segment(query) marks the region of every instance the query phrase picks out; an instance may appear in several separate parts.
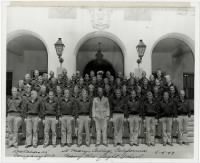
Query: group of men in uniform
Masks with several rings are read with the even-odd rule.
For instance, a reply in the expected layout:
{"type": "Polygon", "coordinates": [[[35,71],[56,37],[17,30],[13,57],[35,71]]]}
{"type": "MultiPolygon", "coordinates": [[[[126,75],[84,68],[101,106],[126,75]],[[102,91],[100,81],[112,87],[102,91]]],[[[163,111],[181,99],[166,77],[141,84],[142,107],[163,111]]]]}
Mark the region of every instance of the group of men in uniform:
{"type": "Polygon", "coordinates": [[[20,80],[17,87],[12,87],[12,96],[7,98],[7,118],[9,138],[9,142],[8,146],[18,147],[18,131],[23,121],[26,123],[26,148],[32,146],[36,148],[38,145],[38,124],[43,121],[44,129],[44,148],[49,145],[49,132],[51,129],[52,135],[52,145],[56,148],[57,132],[56,127],[57,123],[61,123],[61,146],[72,146],[72,120],[78,125],[78,136],[77,145],[80,146],[83,144],[82,138],[84,132],[86,136],[85,141],[86,145],[90,146],[90,123],[94,122],[96,137],[96,146],[102,144],[107,146],[107,132],[108,122],[112,122],[114,130],[114,146],[119,145],[123,146],[124,144],[122,140],[124,128],[123,122],[127,121],[129,125],[129,131],[130,145],[139,146],[138,135],[142,121],[145,127],[145,141],[148,146],[155,146],[155,129],[156,123],[160,123],[162,127],[162,141],[164,146],[168,144],[173,146],[172,139],[172,124],[174,120],[178,122],[178,140],[179,144],[188,144],[187,137],[187,123],[191,115],[191,111],[187,98],[186,100],[184,90],[178,91],[176,87],[171,80],[170,75],[163,76],[161,69],[157,70],[155,75],[151,74],[148,80],[144,70],[140,79],[135,77],[134,73],[130,73],[130,77],[128,79],[120,72],[114,77],[108,70],[104,75],[101,71],[96,74],[92,70],[90,74],[86,74],[83,78],[78,70],[70,79],[67,74],[67,70],[63,69],[62,73],[55,78],[53,70],[49,75],[45,73],[40,77],[38,69],[34,71],[34,78],[31,78],[30,74],[26,74],[24,80],[20,80]]]}

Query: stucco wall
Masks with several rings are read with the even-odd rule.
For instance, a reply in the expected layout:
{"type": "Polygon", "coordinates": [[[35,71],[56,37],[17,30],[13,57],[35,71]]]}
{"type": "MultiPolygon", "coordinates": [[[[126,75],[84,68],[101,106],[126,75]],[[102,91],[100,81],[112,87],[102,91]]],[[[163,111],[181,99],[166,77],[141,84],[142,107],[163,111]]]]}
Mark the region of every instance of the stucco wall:
{"type": "MultiPolygon", "coordinates": [[[[93,37],[99,33],[110,33],[121,42],[120,46],[124,52],[125,74],[127,75],[137,67],[136,61],[138,57],[136,50],[136,46],[141,38],[147,46],[141,67],[146,70],[148,75],[152,72],[151,57],[152,50],[155,45],[155,42],[165,35],[171,33],[179,33],[192,40],[195,38],[194,33],[195,21],[193,11],[182,10],[178,9],[142,9],[142,11],[136,11],[133,9],[119,9],[121,8],[112,9],[110,16],[110,20],[109,27],[102,32],[99,32],[92,27],[91,19],[91,15],[88,9],[84,8],[78,9],[71,16],[58,11],[59,14],[49,12],[57,8],[51,8],[51,9],[43,7],[39,8],[29,7],[24,8],[22,7],[8,7],[8,12],[7,32],[9,37],[11,33],[20,30],[27,30],[35,33],[43,39],[48,51],[48,70],[55,70],[60,65],[55,51],[54,44],[60,36],[66,46],[63,54],[64,62],[63,66],[67,68],[70,76],[76,69],[76,50],[80,40],[84,38],[88,34],[94,32],[93,37]]],[[[191,42],[193,46],[195,45],[191,42]]]]}

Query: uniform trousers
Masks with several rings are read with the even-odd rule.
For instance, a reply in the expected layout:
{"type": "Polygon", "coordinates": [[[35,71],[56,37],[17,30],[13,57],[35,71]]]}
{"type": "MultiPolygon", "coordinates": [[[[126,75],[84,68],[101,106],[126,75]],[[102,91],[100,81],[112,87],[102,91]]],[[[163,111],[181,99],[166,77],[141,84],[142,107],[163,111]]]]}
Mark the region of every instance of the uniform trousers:
{"type": "Polygon", "coordinates": [[[130,115],[128,119],[129,121],[130,138],[130,143],[133,144],[133,143],[136,144],[138,143],[139,127],[141,119],[138,115],[130,115]]]}
{"type": "Polygon", "coordinates": [[[9,146],[13,145],[17,146],[18,144],[18,133],[19,129],[22,124],[22,118],[20,116],[10,113],[9,113],[7,117],[8,129],[8,136],[9,140],[8,144],[9,146]]]}
{"type": "Polygon", "coordinates": [[[122,138],[124,126],[123,127],[124,121],[124,114],[122,113],[113,113],[113,117],[114,131],[114,142],[115,144],[120,143],[122,144],[122,138]]]}
{"type": "Polygon", "coordinates": [[[69,115],[63,115],[61,118],[61,144],[67,144],[65,143],[70,144],[72,143],[72,124],[73,116],[69,115]],[[66,134],[67,132],[67,136],[66,134]]]}
{"type": "Polygon", "coordinates": [[[26,124],[26,145],[37,145],[38,141],[38,125],[40,121],[40,118],[37,116],[29,115],[26,120],[25,122],[26,124]]]}
{"type": "Polygon", "coordinates": [[[49,132],[51,128],[52,134],[52,144],[55,145],[56,145],[56,140],[57,136],[56,131],[56,127],[57,123],[56,116],[45,116],[44,125],[44,145],[48,145],[49,143],[49,132]]]}
{"type": "Polygon", "coordinates": [[[178,127],[178,140],[181,144],[182,142],[187,143],[188,141],[188,137],[187,139],[188,135],[188,129],[187,131],[189,117],[186,115],[181,115],[177,117],[178,127]]]}

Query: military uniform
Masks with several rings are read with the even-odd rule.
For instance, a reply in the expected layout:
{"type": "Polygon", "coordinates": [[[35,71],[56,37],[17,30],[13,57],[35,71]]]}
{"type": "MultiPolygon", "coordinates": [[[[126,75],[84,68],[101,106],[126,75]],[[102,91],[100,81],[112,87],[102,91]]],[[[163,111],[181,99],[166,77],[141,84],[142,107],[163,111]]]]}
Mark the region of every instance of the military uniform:
{"type": "Polygon", "coordinates": [[[143,113],[142,113],[144,118],[145,118],[146,134],[146,141],[147,145],[154,145],[155,143],[155,130],[156,120],[158,117],[158,112],[157,105],[155,101],[150,102],[147,100],[144,104],[143,109],[143,113]]]}
{"type": "Polygon", "coordinates": [[[120,144],[122,144],[123,128],[124,119],[124,115],[126,112],[126,110],[124,100],[125,99],[121,98],[118,99],[114,97],[111,102],[111,113],[113,121],[114,127],[114,143],[115,145],[120,144]]]}
{"type": "Polygon", "coordinates": [[[18,145],[18,131],[22,123],[23,115],[23,105],[22,100],[19,96],[15,98],[13,97],[7,99],[7,116],[8,130],[8,134],[9,140],[8,145],[10,146],[14,145],[16,148],[18,145]]]}
{"type": "Polygon", "coordinates": [[[44,103],[43,110],[44,126],[44,136],[45,134],[44,140],[44,144],[46,147],[49,143],[49,131],[51,128],[52,134],[52,143],[55,147],[56,143],[57,134],[56,131],[56,127],[58,120],[57,122],[58,118],[58,108],[59,110],[58,102],[55,97],[51,102],[49,98],[48,97],[44,103]]]}
{"type": "Polygon", "coordinates": [[[173,118],[176,117],[176,109],[174,104],[173,101],[169,100],[167,101],[169,102],[167,102],[163,100],[163,101],[160,102],[160,105],[159,110],[160,108],[159,114],[159,118],[162,124],[162,128],[163,142],[164,146],[166,143],[172,144],[172,126],[173,118]]]}
{"type": "Polygon", "coordinates": [[[95,122],[96,128],[96,133],[97,135],[96,140],[96,144],[100,144],[101,138],[101,133],[102,131],[103,139],[103,144],[107,145],[107,122],[110,116],[110,108],[108,98],[103,96],[100,100],[100,97],[95,97],[93,101],[92,112],[92,116],[95,122]]]}
{"type": "Polygon", "coordinates": [[[77,116],[78,130],[78,145],[81,145],[82,143],[82,134],[84,129],[85,129],[86,135],[86,145],[89,145],[90,143],[90,133],[89,128],[90,130],[91,113],[91,109],[92,105],[91,101],[87,98],[86,101],[83,101],[83,99],[78,100],[77,103],[77,114],[76,118],[77,116]]]}
{"type": "Polygon", "coordinates": [[[61,123],[61,145],[63,145],[67,143],[69,145],[73,144],[72,143],[72,122],[74,119],[74,117],[76,113],[75,108],[75,104],[72,98],[67,99],[63,98],[62,98],[59,104],[60,108],[59,106],[59,115],[61,123]],[[66,136],[66,132],[67,130],[67,134],[66,136]]]}
{"type": "Polygon", "coordinates": [[[189,103],[186,99],[180,100],[182,99],[179,99],[177,105],[177,112],[178,118],[177,116],[178,126],[178,141],[180,144],[183,143],[188,143],[188,128],[187,130],[188,125],[188,121],[191,115],[191,111],[190,108],[189,103]]]}
{"type": "Polygon", "coordinates": [[[41,119],[42,111],[42,104],[39,98],[38,98],[33,101],[30,97],[25,104],[24,112],[26,127],[26,146],[31,146],[29,145],[37,146],[38,140],[38,126],[41,119]]]}

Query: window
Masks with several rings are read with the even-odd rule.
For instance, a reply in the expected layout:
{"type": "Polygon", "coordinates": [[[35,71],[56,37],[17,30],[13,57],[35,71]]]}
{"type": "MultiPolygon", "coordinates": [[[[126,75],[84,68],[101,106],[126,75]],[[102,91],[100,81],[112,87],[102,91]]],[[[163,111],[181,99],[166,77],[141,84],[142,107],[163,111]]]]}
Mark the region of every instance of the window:
{"type": "Polygon", "coordinates": [[[192,73],[183,73],[183,89],[185,90],[186,96],[188,99],[194,99],[194,74],[192,73]]]}

